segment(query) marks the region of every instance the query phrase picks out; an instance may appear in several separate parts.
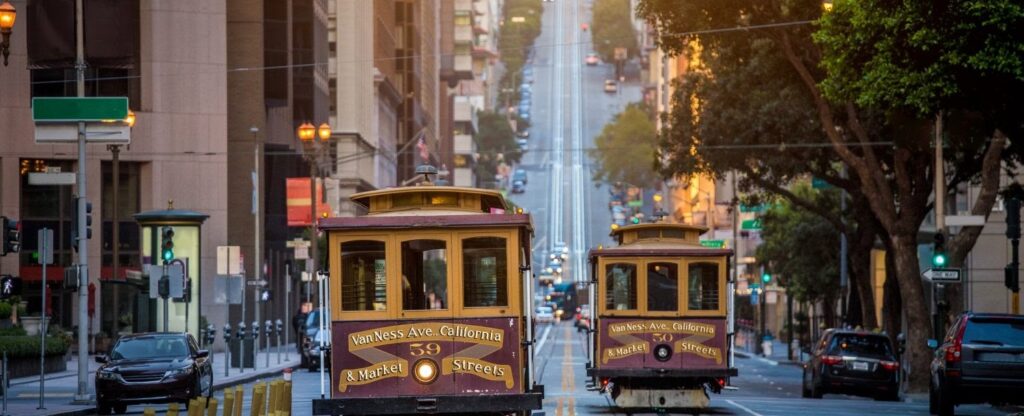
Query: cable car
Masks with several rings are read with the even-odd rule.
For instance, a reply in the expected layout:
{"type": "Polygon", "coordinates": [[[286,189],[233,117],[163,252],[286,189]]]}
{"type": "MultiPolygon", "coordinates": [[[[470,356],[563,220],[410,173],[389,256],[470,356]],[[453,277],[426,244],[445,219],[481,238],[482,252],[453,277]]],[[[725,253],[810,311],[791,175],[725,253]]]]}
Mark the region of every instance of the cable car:
{"type": "Polygon", "coordinates": [[[700,246],[699,237],[707,228],[679,224],[649,223],[616,228],[612,233],[619,245],[591,250],[589,256],[592,280],[591,301],[592,329],[589,340],[590,359],[587,367],[590,389],[609,394],[619,408],[663,409],[668,408],[706,408],[710,402],[708,391],[718,393],[738,371],[732,365],[729,331],[733,318],[727,282],[732,250],[700,246]]]}
{"type": "Polygon", "coordinates": [[[313,402],[314,415],[453,413],[528,415],[541,408],[544,387],[534,383],[531,313],[532,297],[529,262],[532,233],[531,216],[513,208],[498,191],[427,184],[352,194],[351,201],[366,210],[366,215],[349,218],[329,218],[319,221],[319,229],[327,233],[329,262],[329,311],[331,336],[329,396],[313,402]]]}

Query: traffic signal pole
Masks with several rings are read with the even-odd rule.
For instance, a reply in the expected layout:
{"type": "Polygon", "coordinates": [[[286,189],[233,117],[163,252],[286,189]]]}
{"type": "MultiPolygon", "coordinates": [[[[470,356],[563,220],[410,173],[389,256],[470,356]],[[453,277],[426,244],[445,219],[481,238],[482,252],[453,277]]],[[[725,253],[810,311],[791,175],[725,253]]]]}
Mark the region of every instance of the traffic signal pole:
{"type": "MultiPolygon", "coordinates": [[[[944,209],[946,189],[945,182],[942,133],[943,131],[943,116],[941,111],[936,115],[934,144],[935,150],[935,164],[934,187],[935,201],[934,205],[936,241],[944,244],[945,230],[945,216],[944,209]]],[[[934,321],[933,338],[939,339],[944,332],[944,312],[939,304],[939,298],[946,295],[942,284],[932,282],[932,300],[931,305],[934,321]]],[[[943,252],[942,265],[932,265],[938,267],[947,266],[943,252]]],[[[933,252],[933,264],[936,257],[933,252]]]]}
{"type": "MultiPolygon", "coordinates": [[[[89,282],[87,221],[86,216],[87,191],[86,184],[86,147],[85,122],[79,122],[77,134],[78,144],[77,180],[78,202],[77,206],[79,255],[78,268],[78,361],[76,402],[91,402],[91,397],[88,393],[88,368],[89,362],[88,335],[88,286],[89,282]]],[[[76,26],[75,30],[76,44],[76,77],[77,97],[85,97],[85,75],[86,63],[84,57],[84,15],[83,0],[75,0],[75,7],[76,26]]]]}

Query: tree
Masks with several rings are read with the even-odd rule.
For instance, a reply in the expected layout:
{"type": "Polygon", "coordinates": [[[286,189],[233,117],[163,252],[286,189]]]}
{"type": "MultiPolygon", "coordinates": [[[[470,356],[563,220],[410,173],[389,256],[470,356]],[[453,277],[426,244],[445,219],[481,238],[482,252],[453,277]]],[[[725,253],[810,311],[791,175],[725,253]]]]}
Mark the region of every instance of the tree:
{"type": "MultiPolygon", "coordinates": [[[[834,322],[835,303],[839,294],[839,253],[835,249],[839,244],[839,233],[830,223],[820,216],[805,210],[785,199],[772,205],[762,218],[762,233],[763,243],[758,247],[756,256],[759,263],[771,265],[771,273],[778,276],[785,286],[788,295],[800,302],[824,303],[825,322],[834,322]]],[[[792,191],[801,197],[819,203],[838,216],[840,208],[835,205],[836,195],[825,195],[812,189],[807,182],[796,183],[792,191]]]]}
{"type": "Polygon", "coordinates": [[[592,31],[594,50],[607,62],[611,62],[614,58],[614,51],[616,47],[626,48],[629,56],[636,56],[638,52],[636,33],[631,21],[630,0],[596,0],[593,9],[593,18],[592,31]]]}
{"type": "Polygon", "coordinates": [[[522,154],[515,140],[515,134],[505,116],[494,111],[479,111],[477,115],[478,119],[478,131],[474,138],[479,156],[477,161],[476,174],[481,182],[493,181],[499,164],[503,161],[507,163],[518,163],[521,159],[522,154]]]}
{"type": "Polygon", "coordinates": [[[595,140],[595,148],[588,151],[591,160],[595,160],[597,166],[593,174],[593,181],[623,182],[642,187],[654,185],[660,178],[654,167],[657,150],[657,132],[649,114],[642,104],[632,103],[610,121],[595,140]]]}
{"type": "MultiPolygon", "coordinates": [[[[504,19],[498,36],[498,40],[504,71],[500,84],[505,89],[516,91],[509,99],[513,101],[518,101],[518,75],[527,61],[535,40],[541,34],[541,17],[543,13],[543,6],[541,0],[509,0],[504,3],[503,12],[504,19]],[[518,21],[512,21],[514,17],[518,21]]],[[[498,101],[505,102],[506,97],[504,92],[498,101]]]]}
{"type": "MultiPolygon", "coordinates": [[[[780,152],[746,150],[743,160],[749,177],[774,192],[795,175],[814,174],[857,194],[877,222],[894,263],[895,274],[907,319],[907,350],[911,367],[910,390],[921,391],[927,387],[927,367],[930,355],[925,342],[931,334],[917,257],[918,229],[931,208],[931,192],[934,172],[931,156],[932,121],[906,105],[888,106],[828,92],[830,71],[843,72],[842,66],[867,68],[876,59],[891,70],[913,79],[915,68],[933,68],[939,78],[970,79],[953,75],[949,69],[923,63],[940,57],[913,49],[904,56],[916,65],[900,64],[874,49],[892,43],[895,49],[914,47],[912,37],[900,30],[861,31],[851,21],[855,17],[896,19],[895,26],[960,25],[999,20],[989,15],[1000,10],[982,10],[983,18],[951,17],[932,23],[925,4],[915,8],[904,4],[914,2],[837,1],[834,9],[835,25],[823,20],[817,42],[811,39],[818,26],[805,24],[821,17],[820,1],[695,0],[691,1],[643,0],[639,11],[656,25],[662,47],[677,55],[691,52],[693,32],[716,30],[699,38],[709,75],[682,82],[702,89],[699,117],[675,109],[667,119],[670,129],[667,151],[688,154],[723,142],[736,146],[775,144],[780,152]],[[787,162],[777,159],[796,146],[806,146],[807,154],[787,162]],[[858,14],[842,11],[848,7],[878,8],[879,12],[858,14]],[[836,174],[840,164],[850,167],[848,179],[836,174]],[[743,81],[751,89],[739,90],[728,84],[743,81]],[[744,26],[749,30],[721,32],[716,29],[744,26]],[[835,41],[829,32],[849,41],[846,47],[835,41]],[[852,50],[847,61],[838,61],[836,56],[852,50]]],[[[995,124],[998,117],[981,112],[956,118],[955,139],[946,141],[947,189],[971,181],[981,189],[973,205],[976,214],[988,215],[998,186],[1000,157],[1006,142],[1006,134],[980,134],[972,126],[995,124]],[[974,117],[989,120],[980,123],[974,117]]],[[[995,51],[1020,50],[1015,24],[955,31],[955,35],[981,37],[969,46],[1000,44],[995,51]]],[[[965,229],[949,244],[965,254],[975,242],[979,230],[965,229]]],[[[993,82],[980,90],[1014,90],[1005,77],[978,77],[979,82],[993,82]]],[[[951,93],[939,108],[961,102],[968,95],[951,93]]],[[[675,157],[676,166],[697,166],[706,163],[702,154],[697,162],[686,162],[684,156],[675,157]]],[[[970,56],[969,47],[953,41],[958,58],[970,56]]],[[[861,79],[866,86],[874,82],[856,71],[846,79],[861,79]]],[[[689,104],[692,97],[677,92],[675,99],[689,104]]],[[[948,8],[959,8],[972,1],[951,1],[948,8]]],[[[896,95],[919,96],[922,92],[899,90],[896,95]]]]}

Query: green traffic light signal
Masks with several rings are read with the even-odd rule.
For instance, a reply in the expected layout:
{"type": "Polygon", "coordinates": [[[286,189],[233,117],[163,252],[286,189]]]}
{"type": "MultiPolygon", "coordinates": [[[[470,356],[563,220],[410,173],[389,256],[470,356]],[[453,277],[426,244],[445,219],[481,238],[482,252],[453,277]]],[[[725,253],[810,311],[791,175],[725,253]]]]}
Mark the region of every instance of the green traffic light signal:
{"type": "Polygon", "coordinates": [[[940,233],[936,233],[933,248],[932,266],[937,267],[944,267],[947,263],[947,259],[945,251],[945,239],[944,234],[940,233]]]}
{"type": "Polygon", "coordinates": [[[174,232],[172,227],[163,227],[162,232],[162,258],[165,264],[171,262],[174,258],[173,248],[174,244],[173,242],[174,232]]]}
{"type": "Polygon", "coordinates": [[[632,223],[634,224],[638,224],[640,223],[640,219],[637,217],[633,217],[632,219],[632,223]]]}
{"type": "Polygon", "coordinates": [[[938,267],[943,267],[945,266],[947,261],[945,253],[934,253],[933,256],[932,262],[933,266],[938,267]]]}
{"type": "Polygon", "coordinates": [[[762,282],[766,284],[770,282],[771,280],[771,275],[768,273],[764,273],[762,276],[762,282]]]}

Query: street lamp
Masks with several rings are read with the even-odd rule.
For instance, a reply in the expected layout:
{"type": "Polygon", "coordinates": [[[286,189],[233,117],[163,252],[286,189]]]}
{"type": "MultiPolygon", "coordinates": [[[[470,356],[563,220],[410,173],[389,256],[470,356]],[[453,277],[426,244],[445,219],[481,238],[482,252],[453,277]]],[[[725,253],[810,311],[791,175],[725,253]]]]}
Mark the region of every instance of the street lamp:
{"type": "Polygon", "coordinates": [[[317,218],[316,205],[316,180],[318,176],[318,165],[322,150],[330,146],[321,146],[321,143],[328,143],[332,135],[332,130],[329,124],[323,123],[318,127],[309,122],[304,122],[297,129],[296,135],[303,144],[304,155],[310,166],[310,191],[311,215],[310,236],[312,273],[317,273],[318,247],[316,225],[317,218]]]}
{"type": "Polygon", "coordinates": [[[10,38],[17,14],[16,9],[9,1],[5,0],[0,6],[0,35],[2,35],[2,41],[0,41],[0,53],[2,53],[4,60],[4,66],[8,66],[8,59],[10,52],[10,38]]]}

